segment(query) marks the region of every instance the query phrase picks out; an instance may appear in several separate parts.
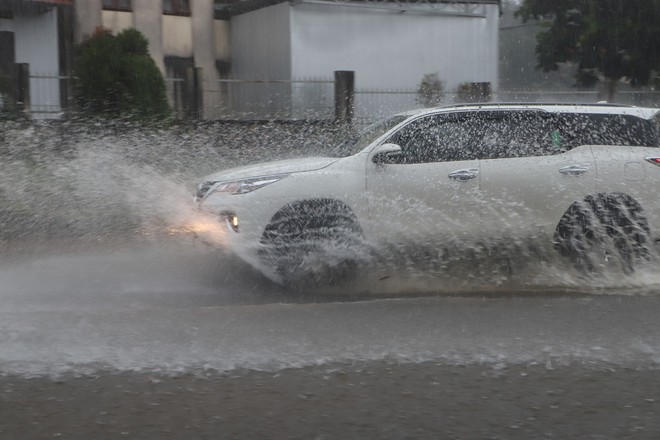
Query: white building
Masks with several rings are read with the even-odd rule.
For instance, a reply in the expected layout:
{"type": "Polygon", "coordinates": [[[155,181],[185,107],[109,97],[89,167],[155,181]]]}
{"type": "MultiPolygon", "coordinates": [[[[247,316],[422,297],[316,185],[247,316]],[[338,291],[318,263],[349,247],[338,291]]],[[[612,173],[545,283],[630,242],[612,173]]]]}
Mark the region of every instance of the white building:
{"type": "Polygon", "coordinates": [[[71,25],[67,20],[71,13],[71,0],[0,0],[0,74],[4,77],[6,82],[11,82],[14,63],[29,64],[29,102],[21,102],[31,113],[37,119],[57,118],[61,115],[63,100],[68,99],[66,88],[66,80],[71,68],[71,46],[66,27],[71,25]]]}
{"type": "MultiPolygon", "coordinates": [[[[455,92],[463,83],[488,83],[490,90],[497,90],[499,0],[432,1],[368,1],[297,0],[281,2],[270,2],[268,7],[250,1],[238,3],[231,20],[231,73],[237,78],[292,80],[308,78],[331,78],[335,70],[355,71],[355,86],[357,91],[377,90],[408,91],[417,89],[424,75],[435,74],[443,83],[445,92],[455,92]]],[[[368,106],[358,93],[356,97],[357,113],[379,111],[368,106]]],[[[415,95],[404,97],[409,102],[391,101],[391,106],[414,105],[415,95]]],[[[387,103],[372,100],[372,106],[387,107],[387,103]]],[[[380,108],[385,114],[402,108],[380,108]]],[[[295,107],[296,89],[294,85],[293,102],[295,107]]]]}
{"type": "Polygon", "coordinates": [[[497,91],[499,0],[126,0],[0,0],[0,48],[11,47],[0,54],[0,74],[5,64],[30,63],[33,113],[39,109],[57,114],[60,101],[69,94],[58,89],[58,75],[67,76],[72,70],[73,46],[103,27],[115,33],[133,26],[149,39],[149,51],[166,79],[172,104],[176,107],[183,98],[181,80],[192,66],[202,73],[202,116],[207,120],[230,115],[254,103],[263,110],[284,115],[288,109],[294,117],[304,116],[299,109],[309,109],[311,102],[328,116],[334,103],[332,78],[335,71],[355,71],[356,116],[369,118],[417,106],[415,91],[425,75],[436,74],[450,95],[463,83],[487,84],[490,90],[497,91]],[[54,91],[48,96],[37,93],[49,80],[54,91]],[[298,83],[309,79],[326,81],[298,83]]]}

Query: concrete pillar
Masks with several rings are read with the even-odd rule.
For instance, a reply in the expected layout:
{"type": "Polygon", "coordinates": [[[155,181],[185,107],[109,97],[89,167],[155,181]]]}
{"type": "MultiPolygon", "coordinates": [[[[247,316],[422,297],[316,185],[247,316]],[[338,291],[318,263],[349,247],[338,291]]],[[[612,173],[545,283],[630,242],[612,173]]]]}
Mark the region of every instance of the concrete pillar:
{"type": "Polygon", "coordinates": [[[335,122],[351,126],[354,112],[354,95],[355,73],[354,71],[334,71],[335,85],[335,122]]]}
{"type": "Polygon", "coordinates": [[[149,40],[149,51],[156,64],[164,76],[165,74],[164,57],[163,51],[162,12],[162,0],[132,0],[133,15],[134,27],[142,33],[149,40]]]}
{"type": "Polygon", "coordinates": [[[74,31],[74,43],[80,43],[92,35],[93,35],[97,28],[102,25],[102,12],[101,1],[79,0],[74,0],[74,18],[75,22],[74,31]]]}
{"type": "Polygon", "coordinates": [[[190,1],[193,38],[193,52],[195,67],[201,68],[204,74],[204,80],[200,85],[202,91],[204,95],[202,115],[198,115],[203,118],[215,118],[214,110],[218,108],[220,95],[218,82],[219,78],[215,64],[214,8],[214,0],[196,0],[191,2],[190,1]]]}

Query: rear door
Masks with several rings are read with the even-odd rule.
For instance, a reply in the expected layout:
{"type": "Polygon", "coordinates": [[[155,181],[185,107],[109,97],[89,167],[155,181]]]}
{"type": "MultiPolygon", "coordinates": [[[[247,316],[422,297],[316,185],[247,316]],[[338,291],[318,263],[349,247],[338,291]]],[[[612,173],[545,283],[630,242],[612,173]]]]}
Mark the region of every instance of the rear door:
{"type": "Polygon", "coordinates": [[[575,127],[568,131],[570,145],[590,145],[596,161],[597,179],[596,188],[597,192],[622,192],[631,193],[646,189],[643,183],[647,178],[649,168],[646,159],[654,147],[658,147],[657,127],[651,121],[631,115],[617,114],[566,114],[560,116],[561,122],[567,127],[575,127]],[[644,147],[652,149],[647,151],[644,147]]]}
{"type": "Polygon", "coordinates": [[[658,192],[660,181],[660,167],[647,159],[660,156],[660,148],[658,144],[658,127],[651,121],[630,115],[598,114],[565,115],[569,124],[589,128],[575,133],[573,143],[590,144],[595,160],[597,180],[595,189],[599,193],[621,193],[629,195],[640,204],[655,235],[660,231],[660,206],[658,192]]]}
{"type": "Polygon", "coordinates": [[[485,129],[481,144],[481,180],[483,199],[484,230],[487,234],[521,239],[539,237],[551,237],[560,218],[571,204],[594,192],[596,188],[596,167],[590,146],[572,148],[567,130],[556,117],[549,113],[532,111],[493,113],[484,112],[483,123],[485,129]]]}

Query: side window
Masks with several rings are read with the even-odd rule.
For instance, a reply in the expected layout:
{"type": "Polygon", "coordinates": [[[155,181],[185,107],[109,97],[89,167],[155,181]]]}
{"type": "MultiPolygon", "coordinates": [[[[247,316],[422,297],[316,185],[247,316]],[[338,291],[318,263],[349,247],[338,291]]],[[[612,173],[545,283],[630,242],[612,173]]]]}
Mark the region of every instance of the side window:
{"type": "Polygon", "coordinates": [[[420,163],[467,160],[476,158],[473,151],[478,127],[474,127],[469,118],[448,117],[443,115],[433,115],[412,122],[397,132],[387,141],[401,146],[402,154],[399,163],[420,163]]]}
{"type": "Polygon", "coordinates": [[[628,115],[598,114],[563,114],[561,118],[564,126],[564,130],[572,148],[582,145],[611,145],[634,146],[658,146],[658,132],[651,121],[628,115]]]}
{"type": "Polygon", "coordinates": [[[508,112],[495,115],[484,115],[482,120],[483,134],[478,151],[479,159],[511,158],[541,156],[560,154],[568,150],[562,137],[562,133],[552,118],[548,115],[526,112],[508,112]]]}
{"type": "Polygon", "coordinates": [[[131,0],[102,0],[102,8],[105,10],[130,11],[131,11],[131,0]]]}

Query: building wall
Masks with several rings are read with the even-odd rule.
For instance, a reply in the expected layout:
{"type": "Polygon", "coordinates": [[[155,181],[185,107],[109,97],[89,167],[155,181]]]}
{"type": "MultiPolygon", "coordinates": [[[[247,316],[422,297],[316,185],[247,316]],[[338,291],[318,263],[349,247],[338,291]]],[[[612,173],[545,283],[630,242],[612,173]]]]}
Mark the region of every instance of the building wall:
{"type": "Polygon", "coordinates": [[[163,41],[163,53],[168,56],[187,57],[193,57],[194,53],[193,48],[193,32],[191,18],[183,16],[162,15],[163,41]]]}
{"type": "Polygon", "coordinates": [[[115,35],[123,30],[134,27],[133,13],[131,12],[124,11],[102,10],[101,18],[102,26],[105,28],[110,30],[115,35]]]}
{"type": "Polygon", "coordinates": [[[164,57],[163,25],[162,0],[132,0],[133,14],[133,26],[138,30],[145,35],[149,42],[149,51],[156,64],[162,72],[165,72],[164,57]]]}
{"type": "Polygon", "coordinates": [[[498,5],[484,5],[488,15],[484,18],[446,16],[372,9],[301,3],[291,7],[292,76],[297,78],[310,77],[331,77],[334,70],[352,70],[356,72],[356,88],[416,89],[425,74],[436,74],[444,82],[445,90],[455,90],[462,82],[490,82],[494,90],[497,85],[497,59],[498,5]]]}
{"type": "MultiPolygon", "coordinates": [[[[336,70],[350,70],[355,72],[356,90],[405,91],[410,93],[383,95],[357,93],[355,105],[356,117],[367,122],[393,112],[419,107],[415,91],[426,74],[436,74],[443,83],[445,92],[455,92],[462,83],[490,83],[491,90],[497,90],[498,30],[499,8],[497,4],[474,5],[483,16],[442,15],[436,5],[415,4],[416,11],[388,10],[378,5],[350,6],[326,3],[286,2],[233,17],[231,30],[232,75],[240,79],[285,80],[332,79],[336,70]]],[[[290,112],[293,117],[308,117],[310,113],[326,117],[332,110],[334,99],[332,86],[318,82],[295,82],[290,87],[290,112]]],[[[255,96],[247,96],[258,103],[276,100],[287,90],[270,90],[252,85],[255,96]]],[[[447,5],[447,12],[456,12],[452,5],[447,5]]],[[[276,116],[288,116],[281,111],[276,116]]],[[[453,96],[444,100],[451,103],[453,96]]]]}
{"type": "Polygon", "coordinates": [[[214,17],[214,0],[198,0],[191,2],[191,11],[190,24],[192,28],[193,55],[195,62],[195,66],[202,69],[203,79],[203,117],[208,118],[216,118],[221,114],[223,103],[226,97],[221,86],[218,82],[220,78],[216,65],[216,29],[214,17]]]}
{"type": "Polygon", "coordinates": [[[0,30],[13,32],[15,44],[15,63],[29,63],[30,79],[30,109],[34,118],[39,119],[57,117],[61,109],[59,78],[60,73],[59,60],[59,46],[57,17],[57,9],[52,9],[44,13],[31,15],[17,13],[12,20],[0,20],[0,30]]]}
{"type": "MultiPolygon", "coordinates": [[[[231,75],[236,78],[246,80],[287,80],[291,78],[291,51],[290,8],[288,2],[275,5],[232,17],[231,22],[231,75]]],[[[245,82],[232,84],[231,95],[233,108],[248,117],[284,117],[292,107],[292,88],[290,83],[283,82],[279,83],[245,82]]]]}
{"type": "Polygon", "coordinates": [[[229,21],[223,20],[213,20],[213,33],[215,52],[215,59],[227,62],[229,62],[231,58],[231,46],[230,41],[231,29],[229,21]]]}
{"type": "Polygon", "coordinates": [[[231,38],[232,72],[233,76],[244,79],[290,79],[292,74],[291,53],[292,38],[291,31],[291,10],[288,2],[287,2],[232,17],[231,23],[231,38]]]}
{"type": "Polygon", "coordinates": [[[76,24],[75,26],[74,39],[76,44],[81,42],[90,36],[95,32],[96,28],[102,25],[101,0],[74,0],[74,12],[76,24]]]}

